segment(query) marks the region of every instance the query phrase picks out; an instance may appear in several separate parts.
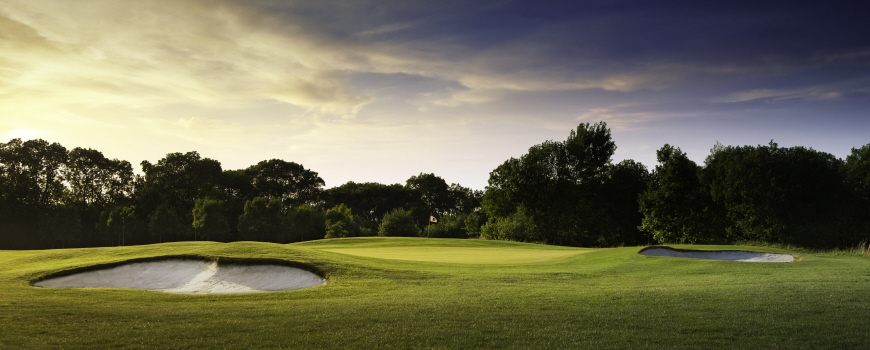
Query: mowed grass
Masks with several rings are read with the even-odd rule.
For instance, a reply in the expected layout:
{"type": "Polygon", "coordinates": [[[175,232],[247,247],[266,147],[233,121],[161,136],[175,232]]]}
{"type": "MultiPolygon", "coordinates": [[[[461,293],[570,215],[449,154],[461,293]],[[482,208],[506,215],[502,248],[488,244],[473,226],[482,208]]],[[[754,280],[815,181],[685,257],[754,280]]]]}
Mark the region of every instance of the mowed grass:
{"type": "Polygon", "coordinates": [[[517,348],[842,349],[865,349],[870,343],[870,261],[867,257],[800,253],[765,247],[708,246],[679,248],[716,249],[742,249],[796,254],[796,263],[752,263],[652,257],[637,254],[641,246],[597,250],[490,241],[398,238],[357,238],[284,245],[249,242],[228,243],[186,242],[132,247],[0,252],[0,349],[80,348],[243,349],[305,348],[517,348]],[[30,282],[49,273],[82,266],[144,257],[177,254],[193,254],[215,257],[280,258],[318,266],[328,278],[328,285],[300,291],[238,295],[183,295],[135,290],[105,289],[53,289],[30,287],[30,282]]]}
{"type": "Polygon", "coordinates": [[[594,251],[594,249],[583,249],[552,246],[538,246],[522,244],[497,245],[488,241],[466,240],[452,243],[441,240],[431,240],[435,243],[430,245],[428,241],[419,247],[419,239],[405,238],[411,245],[396,244],[402,239],[390,240],[388,244],[331,244],[315,243],[318,250],[365,257],[384,259],[459,264],[481,264],[485,265],[496,264],[508,265],[515,264],[530,264],[555,263],[583,253],[594,251]]]}

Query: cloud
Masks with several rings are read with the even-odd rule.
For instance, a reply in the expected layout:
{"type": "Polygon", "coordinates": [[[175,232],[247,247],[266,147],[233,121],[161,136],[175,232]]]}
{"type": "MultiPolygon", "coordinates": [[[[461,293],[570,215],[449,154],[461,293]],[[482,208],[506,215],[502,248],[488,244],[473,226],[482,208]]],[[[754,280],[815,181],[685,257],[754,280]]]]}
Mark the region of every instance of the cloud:
{"type": "Polygon", "coordinates": [[[215,4],[209,1],[175,2],[144,2],[123,3],[104,1],[77,3],[45,1],[11,2],[0,5],[0,28],[14,27],[13,34],[4,34],[4,43],[0,48],[0,58],[4,69],[1,74],[0,97],[15,98],[16,103],[79,103],[92,105],[151,106],[184,103],[212,106],[245,106],[263,99],[274,99],[320,113],[340,115],[353,115],[371,99],[352,92],[343,73],[320,56],[328,56],[330,50],[305,37],[303,29],[282,25],[283,33],[272,32],[256,23],[244,9],[230,4],[215,4]]]}

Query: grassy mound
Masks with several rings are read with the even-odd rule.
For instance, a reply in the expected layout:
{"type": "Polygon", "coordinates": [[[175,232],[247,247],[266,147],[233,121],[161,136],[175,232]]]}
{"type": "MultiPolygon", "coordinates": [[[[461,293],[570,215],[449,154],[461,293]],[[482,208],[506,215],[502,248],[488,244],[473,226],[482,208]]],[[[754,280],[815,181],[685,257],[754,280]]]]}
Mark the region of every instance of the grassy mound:
{"type": "Polygon", "coordinates": [[[760,264],[713,260],[665,259],[636,254],[642,248],[585,249],[490,241],[405,238],[355,238],[284,245],[250,242],[223,243],[185,242],[133,247],[0,252],[0,348],[116,348],[120,349],[257,348],[631,348],[864,348],[870,339],[870,258],[806,253],[764,247],[676,246],[695,249],[734,249],[794,254],[794,264],[760,264]],[[213,259],[279,259],[315,267],[330,283],[318,288],[286,292],[232,295],[184,295],[124,289],[52,289],[32,287],[30,283],[52,273],[95,265],[165,255],[192,255],[213,259]]]}

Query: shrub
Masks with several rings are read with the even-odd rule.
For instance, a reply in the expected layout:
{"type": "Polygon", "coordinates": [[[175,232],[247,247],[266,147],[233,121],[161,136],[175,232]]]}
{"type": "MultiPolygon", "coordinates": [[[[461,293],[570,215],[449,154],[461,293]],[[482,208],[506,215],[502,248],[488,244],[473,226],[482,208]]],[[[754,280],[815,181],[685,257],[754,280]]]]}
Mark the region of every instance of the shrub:
{"type": "Polygon", "coordinates": [[[519,241],[523,242],[534,241],[532,236],[536,230],[536,226],[531,217],[526,214],[524,207],[520,206],[516,212],[508,217],[491,220],[481,227],[481,237],[485,239],[519,241]]]}
{"type": "Polygon", "coordinates": [[[394,236],[415,237],[420,235],[420,230],[411,212],[402,208],[398,208],[384,215],[382,222],[379,227],[378,236],[394,236]]]}
{"type": "Polygon", "coordinates": [[[358,236],[361,234],[359,227],[355,221],[351,210],[343,204],[339,204],[339,205],[327,210],[325,214],[325,223],[326,233],[325,238],[340,238],[358,236]]]}

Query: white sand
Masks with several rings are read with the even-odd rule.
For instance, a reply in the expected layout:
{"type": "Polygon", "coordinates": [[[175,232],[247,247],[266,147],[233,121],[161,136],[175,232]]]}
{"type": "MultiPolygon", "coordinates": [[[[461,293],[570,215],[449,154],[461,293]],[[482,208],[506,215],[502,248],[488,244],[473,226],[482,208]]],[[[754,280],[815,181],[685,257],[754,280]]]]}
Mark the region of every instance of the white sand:
{"type": "Polygon", "coordinates": [[[39,287],[56,288],[118,288],[141,289],[186,294],[232,294],[283,291],[309,288],[325,284],[324,280],[314,273],[297,268],[275,265],[219,265],[215,262],[176,259],[163,261],[133,263],[106,269],[90,271],[44,280],[34,284],[39,287]]]}
{"type": "Polygon", "coordinates": [[[696,251],[678,250],[662,247],[657,247],[644,250],[638,254],[652,256],[686,258],[735,261],[752,262],[791,262],[795,259],[792,255],[742,251],[696,251]]]}

